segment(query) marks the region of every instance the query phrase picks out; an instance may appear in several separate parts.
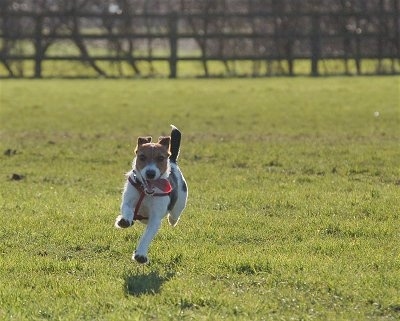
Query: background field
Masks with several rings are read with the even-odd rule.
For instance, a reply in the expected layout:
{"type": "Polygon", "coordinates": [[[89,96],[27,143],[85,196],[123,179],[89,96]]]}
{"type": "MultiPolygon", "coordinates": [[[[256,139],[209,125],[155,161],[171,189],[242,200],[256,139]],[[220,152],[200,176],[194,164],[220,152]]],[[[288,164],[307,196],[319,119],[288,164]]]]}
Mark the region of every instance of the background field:
{"type": "Polygon", "coordinates": [[[291,78],[246,80],[73,80],[9,80],[1,82],[0,113],[0,319],[9,320],[374,320],[397,320],[400,315],[399,199],[400,175],[399,77],[291,78]],[[112,228],[118,212],[124,171],[129,170],[136,136],[168,134],[171,122],[183,131],[181,165],[189,184],[189,203],[177,228],[171,229],[165,221],[150,250],[151,264],[142,269],[129,259],[143,228],[140,224],[123,231],[112,228]]]}

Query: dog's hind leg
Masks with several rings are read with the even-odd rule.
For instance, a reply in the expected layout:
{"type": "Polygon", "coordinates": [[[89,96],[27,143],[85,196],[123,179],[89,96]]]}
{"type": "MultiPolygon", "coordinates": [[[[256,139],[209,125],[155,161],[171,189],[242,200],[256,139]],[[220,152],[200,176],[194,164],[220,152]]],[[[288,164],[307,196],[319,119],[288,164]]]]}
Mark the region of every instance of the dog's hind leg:
{"type": "Polygon", "coordinates": [[[180,216],[184,209],[186,205],[187,197],[187,190],[186,192],[181,194],[178,198],[174,206],[170,211],[169,215],[168,216],[168,221],[171,226],[175,227],[177,224],[179,220],[180,216]]]}

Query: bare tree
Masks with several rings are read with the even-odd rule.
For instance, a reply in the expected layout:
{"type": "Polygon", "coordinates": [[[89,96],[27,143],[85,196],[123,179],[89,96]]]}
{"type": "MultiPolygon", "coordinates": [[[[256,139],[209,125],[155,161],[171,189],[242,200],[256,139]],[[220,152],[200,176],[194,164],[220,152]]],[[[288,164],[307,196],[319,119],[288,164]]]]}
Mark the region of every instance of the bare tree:
{"type": "Polygon", "coordinates": [[[252,60],[252,76],[259,76],[265,63],[266,75],[278,73],[291,75],[295,73],[295,62],[300,58],[312,57],[313,74],[318,74],[318,64],[322,61],[322,67],[329,71],[329,66],[324,60],[340,58],[345,73],[351,73],[351,62],[355,62],[356,72],[362,74],[362,57],[376,57],[375,73],[398,72],[400,52],[400,31],[399,0],[305,0],[301,1],[285,0],[112,0],[0,0],[0,62],[10,76],[23,76],[26,72],[23,59],[34,57],[35,63],[34,75],[39,78],[42,74],[42,62],[46,59],[58,59],[49,56],[50,48],[68,44],[79,53],[74,59],[80,59],[100,76],[108,76],[108,72],[95,55],[100,50],[108,50],[108,59],[120,75],[124,75],[126,64],[134,75],[143,75],[143,64],[139,64],[139,58],[149,63],[151,75],[156,73],[157,64],[153,63],[157,54],[169,52],[176,57],[167,58],[170,66],[179,62],[179,49],[193,50],[193,42],[200,53],[200,60],[205,77],[213,74],[209,63],[210,59],[221,61],[225,74],[234,75],[238,72],[235,62],[241,59],[252,60]],[[391,65],[386,62],[391,58],[391,65]]]}

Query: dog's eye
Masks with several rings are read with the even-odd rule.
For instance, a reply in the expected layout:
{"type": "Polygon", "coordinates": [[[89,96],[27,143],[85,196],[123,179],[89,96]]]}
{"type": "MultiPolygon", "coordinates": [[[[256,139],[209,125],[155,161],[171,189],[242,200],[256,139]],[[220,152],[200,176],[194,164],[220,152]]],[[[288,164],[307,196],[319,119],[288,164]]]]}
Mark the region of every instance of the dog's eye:
{"type": "Polygon", "coordinates": [[[139,161],[143,161],[142,162],[146,161],[146,156],[142,154],[143,155],[139,155],[138,157],[139,161]]]}
{"type": "Polygon", "coordinates": [[[158,162],[163,162],[165,159],[165,157],[161,155],[162,156],[158,156],[157,159],[158,162]]]}

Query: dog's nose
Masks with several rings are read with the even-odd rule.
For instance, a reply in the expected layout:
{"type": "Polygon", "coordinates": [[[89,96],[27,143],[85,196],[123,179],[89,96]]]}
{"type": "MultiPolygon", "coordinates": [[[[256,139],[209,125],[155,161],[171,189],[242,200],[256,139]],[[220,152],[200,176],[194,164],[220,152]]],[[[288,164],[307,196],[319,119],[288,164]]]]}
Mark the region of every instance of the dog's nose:
{"type": "Polygon", "coordinates": [[[146,178],[149,179],[154,179],[154,178],[156,174],[155,170],[152,170],[150,169],[146,171],[146,178]]]}

